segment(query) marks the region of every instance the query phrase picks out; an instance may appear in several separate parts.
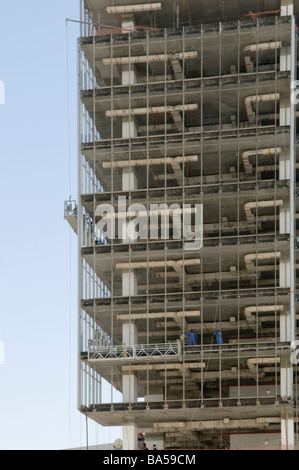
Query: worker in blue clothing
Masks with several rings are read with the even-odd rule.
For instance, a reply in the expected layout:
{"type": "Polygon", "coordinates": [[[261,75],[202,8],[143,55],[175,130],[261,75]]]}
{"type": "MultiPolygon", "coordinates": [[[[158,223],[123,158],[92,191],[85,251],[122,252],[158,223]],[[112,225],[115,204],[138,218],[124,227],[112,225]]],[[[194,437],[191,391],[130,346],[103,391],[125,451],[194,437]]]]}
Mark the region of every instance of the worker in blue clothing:
{"type": "Polygon", "coordinates": [[[220,345],[218,344],[223,344],[223,340],[221,331],[218,328],[214,333],[216,340],[217,344],[220,345]]]}
{"type": "Polygon", "coordinates": [[[189,346],[197,345],[196,344],[196,340],[198,337],[198,336],[193,330],[192,328],[190,331],[191,332],[186,333],[186,336],[190,337],[189,338],[189,346]]]}

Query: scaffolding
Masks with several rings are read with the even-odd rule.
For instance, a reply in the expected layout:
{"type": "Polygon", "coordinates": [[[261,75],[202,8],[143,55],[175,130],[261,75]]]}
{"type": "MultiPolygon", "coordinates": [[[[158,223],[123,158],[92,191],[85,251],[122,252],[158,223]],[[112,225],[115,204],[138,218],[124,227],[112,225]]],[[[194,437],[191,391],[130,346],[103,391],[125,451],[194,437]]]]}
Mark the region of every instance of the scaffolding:
{"type": "Polygon", "coordinates": [[[296,340],[298,322],[296,280],[299,268],[296,248],[299,208],[297,202],[296,108],[290,99],[290,91],[297,74],[295,2],[283,0],[226,2],[199,0],[151,2],[130,1],[86,0],[81,2],[81,33],[78,50],[79,84],[79,185],[78,206],[66,208],[66,218],[78,222],[79,294],[79,378],[78,409],[103,426],[123,426],[124,448],[138,449],[137,437],[140,432],[164,448],[264,448],[265,441],[269,447],[292,448],[297,447],[296,366],[291,360],[291,352],[296,340]],[[192,245],[199,220],[201,243],[192,245]],[[187,343],[190,329],[196,332],[195,344],[187,343]],[[202,219],[196,219],[198,208],[202,208],[202,219]],[[222,341],[217,342],[217,332],[221,332],[222,341]]]}

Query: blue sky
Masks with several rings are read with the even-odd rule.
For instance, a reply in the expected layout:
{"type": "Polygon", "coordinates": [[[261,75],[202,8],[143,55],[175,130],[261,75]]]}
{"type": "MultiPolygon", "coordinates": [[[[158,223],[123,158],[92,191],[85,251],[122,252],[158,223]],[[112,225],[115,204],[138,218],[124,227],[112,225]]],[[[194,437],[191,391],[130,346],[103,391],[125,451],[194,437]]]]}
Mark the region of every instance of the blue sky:
{"type": "MultiPolygon", "coordinates": [[[[76,53],[79,24],[66,22],[66,18],[78,19],[79,0],[53,0],[49,2],[15,0],[14,2],[0,2],[0,79],[5,85],[5,105],[0,105],[0,157],[1,251],[0,340],[5,344],[5,364],[0,366],[0,449],[61,449],[86,445],[85,421],[76,408],[76,329],[77,325],[76,298],[76,238],[63,217],[64,201],[71,195],[76,199],[77,125],[76,53]]],[[[105,430],[89,422],[89,444],[109,442],[118,437],[113,430],[105,430]]]]}

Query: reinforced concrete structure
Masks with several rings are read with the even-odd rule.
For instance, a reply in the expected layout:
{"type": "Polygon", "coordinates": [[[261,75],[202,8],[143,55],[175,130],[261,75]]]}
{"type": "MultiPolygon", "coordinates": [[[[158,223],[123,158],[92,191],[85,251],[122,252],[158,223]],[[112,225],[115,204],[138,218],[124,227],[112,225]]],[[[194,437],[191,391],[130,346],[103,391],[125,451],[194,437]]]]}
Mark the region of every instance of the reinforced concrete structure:
{"type": "Polygon", "coordinates": [[[79,133],[78,181],[78,201],[66,203],[65,216],[78,234],[79,286],[78,340],[79,358],[78,408],[91,419],[104,426],[123,426],[123,449],[138,449],[138,434],[145,433],[146,442],[155,441],[160,449],[281,448],[298,448],[297,363],[296,346],[298,318],[297,298],[298,256],[298,119],[296,86],[299,0],[166,0],[156,1],[84,0],[81,4],[81,33],[78,50],[79,133]],[[192,329],[197,333],[195,344],[190,344],[187,334],[192,329]]]}

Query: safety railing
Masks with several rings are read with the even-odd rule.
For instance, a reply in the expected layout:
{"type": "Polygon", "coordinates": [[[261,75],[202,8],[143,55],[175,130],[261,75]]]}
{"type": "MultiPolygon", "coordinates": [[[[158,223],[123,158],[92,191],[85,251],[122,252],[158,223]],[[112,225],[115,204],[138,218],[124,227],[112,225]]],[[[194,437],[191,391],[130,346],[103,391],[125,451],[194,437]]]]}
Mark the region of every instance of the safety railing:
{"type": "Polygon", "coordinates": [[[181,357],[181,345],[179,341],[172,343],[168,343],[145,345],[135,345],[131,346],[123,345],[117,345],[101,347],[100,348],[90,347],[88,353],[88,361],[102,360],[121,359],[125,360],[130,359],[148,358],[149,357],[154,358],[181,357]]]}

